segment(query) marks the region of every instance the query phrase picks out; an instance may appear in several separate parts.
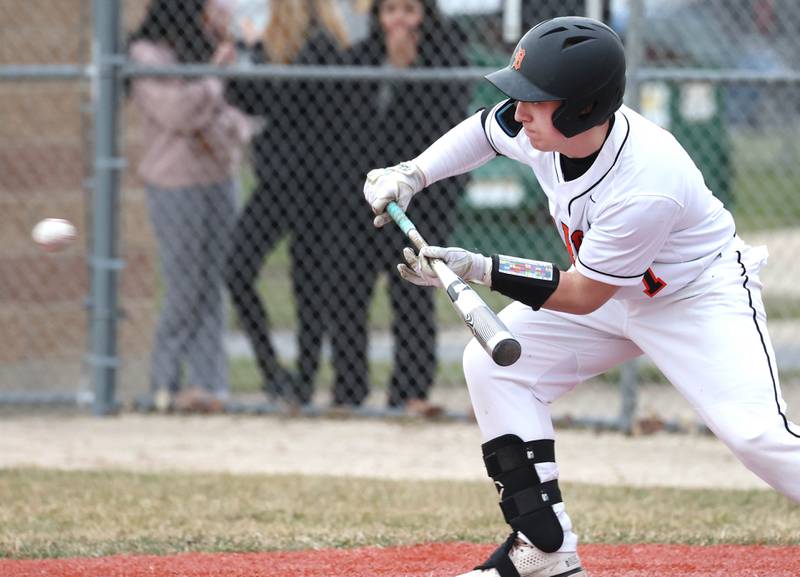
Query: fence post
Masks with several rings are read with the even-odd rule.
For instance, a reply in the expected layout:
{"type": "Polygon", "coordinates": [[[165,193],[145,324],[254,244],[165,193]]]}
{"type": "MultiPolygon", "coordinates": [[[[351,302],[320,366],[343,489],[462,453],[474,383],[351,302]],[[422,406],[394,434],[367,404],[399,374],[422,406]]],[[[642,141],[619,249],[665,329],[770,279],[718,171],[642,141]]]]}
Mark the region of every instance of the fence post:
{"type": "Polygon", "coordinates": [[[640,73],[644,52],[643,45],[642,26],[644,9],[642,0],[629,0],[629,17],[625,35],[627,70],[627,87],[625,97],[625,104],[638,111],[641,103],[641,86],[640,73]]]}
{"type": "Polygon", "coordinates": [[[118,135],[120,46],[120,0],[93,0],[93,43],[91,73],[94,125],[94,172],[92,186],[92,240],[89,266],[91,273],[91,299],[90,303],[91,351],[87,360],[93,376],[94,390],[93,414],[107,415],[116,411],[115,390],[119,361],[117,355],[117,328],[118,272],[122,267],[122,262],[118,257],[118,200],[119,172],[124,164],[118,156],[118,135]]]}
{"type": "Polygon", "coordinates": [[[585,5],[585,14],[587,17],[602,21],[605,20],[605,13],[604,4],[606,4],[606,0],[586,0],[585,5]]]}
{"type": "MultiPolygon", "coordinates": [[[[642,26],[643,14],[643,0],[629,0],[629,18],[626,33],[627,86],[625,100],[627,105],[638,111],[641,103],[641,84],[639,73],[642,67],[643,52],[642,26]]],[[[639,365],[638,359],[633,359],[622,366],[619,386],[621,402],[620,413],[618,421],[620,430],[628,434],[633,434],[638,404],[639,365]]]]}

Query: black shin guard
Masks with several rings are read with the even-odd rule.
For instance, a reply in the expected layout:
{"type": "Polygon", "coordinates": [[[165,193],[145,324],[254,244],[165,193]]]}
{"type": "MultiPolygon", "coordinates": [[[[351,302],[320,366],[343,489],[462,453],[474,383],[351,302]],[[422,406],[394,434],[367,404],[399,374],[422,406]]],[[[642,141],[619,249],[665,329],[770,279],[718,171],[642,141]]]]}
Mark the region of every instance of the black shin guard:
{"type": "Polygon", "coordinates": [[[542,483],[535,468],[535,463],[555,462],[554,447],[554,440],[539,440],[524,442],[515,435],[504,435],[489,441],[482,446],[484,460],[488,474],[494,481],[500,496],[500,506],[505,519],[514,530],[522,533],[539,549],[545,552],[556,552],[563,543],[563,529],[551,505],[562,502],[557,480],[542,483]]]}

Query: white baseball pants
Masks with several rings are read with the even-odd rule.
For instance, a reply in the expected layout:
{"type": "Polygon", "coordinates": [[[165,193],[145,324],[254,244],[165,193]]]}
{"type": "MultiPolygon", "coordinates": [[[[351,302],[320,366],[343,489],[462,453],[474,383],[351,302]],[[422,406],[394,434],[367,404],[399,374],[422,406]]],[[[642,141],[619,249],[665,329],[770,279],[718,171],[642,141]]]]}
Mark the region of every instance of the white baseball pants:
{"type": "MultiPolygon", "coordinates": [[[[522,358],[511,367],[497,366],[473,339],[464,352],[464,370],[477,421],[485,441],[509,433],[526,440],[555,438],[548,404],[584,381],[644,352],[688,401],[714,434],[725,443],[743,464],[781,493],[800,503],[800,428],[788,420],[779,382],[773,349],[768,335],[758,272],[766,260],[766,249],[749,247],[736,238],[704,273],[691,284],[666,297],[637,301],[610,301],[592,314],[580,316],[542,310],[536,311],[518,302],[510,304],[499,315],[522,344],[522,358]]],[[[553,466],[548,477],[558,476],[557,467],[553,466]]]]}

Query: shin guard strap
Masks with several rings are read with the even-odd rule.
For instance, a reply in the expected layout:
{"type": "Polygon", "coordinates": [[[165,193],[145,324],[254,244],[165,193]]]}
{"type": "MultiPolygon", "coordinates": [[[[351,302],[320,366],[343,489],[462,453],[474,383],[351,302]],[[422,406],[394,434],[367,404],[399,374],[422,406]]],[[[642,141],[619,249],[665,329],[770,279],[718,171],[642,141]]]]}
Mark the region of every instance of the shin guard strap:
{"type": "Polygon", "coordinates": [[[522,533],[539,549],[548,553],[557,551],[563,543],[564,536],[563,529],[552,505],[562,502],[561,494],[556,479],[522,490],[510,495],[499,503],[505,519],[514,530],[522,533]]]}
{"type": "Polygon", "coordinates": [[[495,478],[500,475],[530,464],[549,462],[555,462],[554,440],[543,439],[495,447],[484,452],[484,462],[489,476],[495,478]]]}
{"type": "Polygon", "coordinates": [[[492,553],[488,560],[474,569],[481,570],[495,569],[500,577],[520,577],[519,573],[511,560],[509,554],[517,538],[517,534],[515,530],[505,542],[492,553]]]}
{"type": "Polygon", "coordinates": [[[554,504],[562,502],[561,494],[557,480],[552,480],[541,484],[518,492],[507,497],[500,502],[500,506],[506,520],[513,528],[516,521],[520,518],[542,509],[548,508],[554,504]]]}

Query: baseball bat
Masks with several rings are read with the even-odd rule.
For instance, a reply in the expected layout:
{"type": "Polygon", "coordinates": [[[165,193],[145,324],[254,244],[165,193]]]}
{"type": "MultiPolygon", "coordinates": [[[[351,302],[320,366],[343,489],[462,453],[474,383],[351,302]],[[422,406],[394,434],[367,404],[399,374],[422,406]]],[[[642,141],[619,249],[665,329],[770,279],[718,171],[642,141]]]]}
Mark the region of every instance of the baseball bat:
{"type": "MultiPolygon", "coordinates": [[[[521,345],[497,316],[472,287],[457,275],[441,259],[430,259],[432,268],[443,285],[452,304],[474,336],[495,363],[501,366],[509,366],[519,359],[521,352],[521,345]]],[[[390,202],[386,210],[394,221],[418,250],[428,245],[413,223],[396,202],[390,202]]]]}

